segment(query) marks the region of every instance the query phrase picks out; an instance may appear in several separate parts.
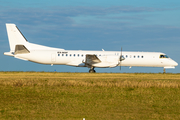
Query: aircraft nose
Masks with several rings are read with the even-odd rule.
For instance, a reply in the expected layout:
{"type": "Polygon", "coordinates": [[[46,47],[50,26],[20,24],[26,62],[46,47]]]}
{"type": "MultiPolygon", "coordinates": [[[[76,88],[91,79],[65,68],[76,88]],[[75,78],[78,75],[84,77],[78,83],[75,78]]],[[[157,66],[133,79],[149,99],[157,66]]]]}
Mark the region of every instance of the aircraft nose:
{"type": "Polygon", "coordinates": [[[178,63],[174,61],[175,62],[175,66],[178,66],[178,63]]]}
{"type": "Polygon", "coordinates": [[[178,63],[176,61],[172,60],[172,65],[174,66],[178,66],[178,63]]]}

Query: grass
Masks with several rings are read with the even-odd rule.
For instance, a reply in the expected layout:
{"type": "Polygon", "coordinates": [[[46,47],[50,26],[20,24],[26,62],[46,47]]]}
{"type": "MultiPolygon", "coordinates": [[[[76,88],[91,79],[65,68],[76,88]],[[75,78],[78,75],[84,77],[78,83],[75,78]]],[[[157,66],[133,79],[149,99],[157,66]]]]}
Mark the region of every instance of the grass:
{"type": "Polygon", "coordinates": [[[82,120],[84,117],[87,120],[100,120],[135,119],[180,119],[180,74],[151,74],[137,73],[133,74],[117,73],[98,73],[94,74],[84,73],[58,73],[36,72],[0,72],[0,119],[54,119],[77,120],[82,120]]]}

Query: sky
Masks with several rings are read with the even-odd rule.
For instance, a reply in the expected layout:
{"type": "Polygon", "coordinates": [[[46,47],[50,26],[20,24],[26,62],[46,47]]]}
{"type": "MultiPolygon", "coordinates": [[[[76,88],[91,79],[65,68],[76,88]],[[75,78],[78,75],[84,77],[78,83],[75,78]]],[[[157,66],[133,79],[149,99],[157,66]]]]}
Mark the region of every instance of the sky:
{"type": "MultiPolygon", "coordinates": [[[[70,0],[66,1],[62,0],[33,0],[29,1],[21,0],[0,0],[0,71],[42,71],[55,72],[53,71],[62,72],[88,72],[88,68],[83,68],[61,65],[44,65],[21,60],[9,56],[5,56],[3,53],[9,51],[9,46],[5,23],[15,23],[29,42],[57,48],[61,48],[69,50],[92,50],[119,51],[123,48],[123,51],[134,51],[157,52],[162,52],[166,54],[171,58],[180,64],[180,0],[153,0],[149,1],[135,0],[93,0],[89,1],[81,0],[70,0]]],[[[128,67],[123,67],[120,71],[119,66],[115,68],[96,68],[96,72],[135,73],[156,73],[163,72],[163,68],[135,67],[130,68],[128,67]]],[[[180,73],[180,67],[178,66],[174,69],[167,69],[166,71],[170,73],[180,73]]]]}

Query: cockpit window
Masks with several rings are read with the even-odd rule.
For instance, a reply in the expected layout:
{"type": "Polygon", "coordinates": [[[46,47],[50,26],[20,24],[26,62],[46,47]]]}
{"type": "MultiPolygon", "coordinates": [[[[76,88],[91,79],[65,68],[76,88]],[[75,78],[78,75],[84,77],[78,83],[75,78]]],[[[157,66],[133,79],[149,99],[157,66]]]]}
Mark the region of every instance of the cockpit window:
{"type": "Polygon", "coordinates": [[[160,55],[160,58],[170,58],[166,55],[160,55]]]}

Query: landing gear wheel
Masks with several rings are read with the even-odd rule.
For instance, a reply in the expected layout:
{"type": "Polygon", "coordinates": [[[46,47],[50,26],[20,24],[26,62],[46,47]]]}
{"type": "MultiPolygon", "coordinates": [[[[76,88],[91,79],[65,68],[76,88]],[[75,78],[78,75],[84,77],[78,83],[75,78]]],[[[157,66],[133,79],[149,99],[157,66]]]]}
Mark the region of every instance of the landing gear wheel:
{"type": "Polygon", "coordinates": [[[93,69],[95,68],[91,68],[89,71],[89,73],[95,73],[97,72],[93,69]]]}

